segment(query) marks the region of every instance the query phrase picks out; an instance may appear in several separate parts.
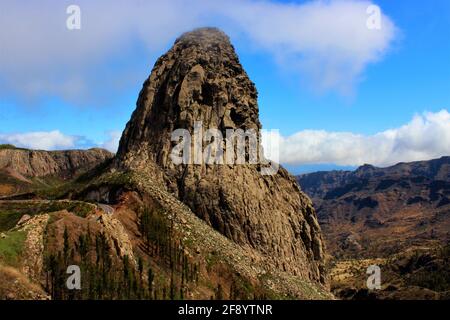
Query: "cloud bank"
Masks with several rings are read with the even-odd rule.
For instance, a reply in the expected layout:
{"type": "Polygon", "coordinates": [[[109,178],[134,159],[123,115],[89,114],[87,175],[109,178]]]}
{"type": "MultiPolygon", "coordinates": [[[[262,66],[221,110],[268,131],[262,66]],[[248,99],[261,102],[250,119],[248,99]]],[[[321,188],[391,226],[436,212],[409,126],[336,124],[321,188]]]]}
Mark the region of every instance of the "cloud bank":
{"type": "Polygon", "coordinates": [[[106,149],[114,153],[116,153],[118,149],[121,136],[122,136],[122,132],[118,131],[112,131],[108,133],[109,137],[110,138],[106,141],[100,144],[99,143],[99,147],[106,149]]]}
{"type": "Polygon", "coordinates": [[[287,137],[280,136],[280,162],[285,164],[294,165],[317,164],[333,164],[345,166],[357,166],[365,164],[370,164],[380,166],[389,166],[397,163],[431,159],[450,155],[450,114],[446,109],[435,113],[427,112],[414,116],[410,122],[398,128],[388,130],[372,135],[364,135],[348,132],[331,132],[320,130],[304,130],[287,137]]]}
{"type": "Polygon", "coordinates": [[[39,150],[48,150],[67,149],[75,147],[76,144],[79,139],[78,137],[66,135],[62,133],[58,130],[53,130],[55,131],[41,132],[15,133],[13,134],[0,134],[0,143],[12,144],[18,147],[29,148],[39,150]]]}
{"type": "Polygon", "coordinates": [[[389,49],[398,31],[392,20],[381,12],[379,29],[368,28],[367,24],[373,4],[368,1],[312,1],[301,4],[285,4],[266,2],[245,2],[238,5],[238,10],[231,10],[227,13],[250,39],[255,44],[272,53],[281,65],[299,73],[304,76],[314,89],[321,91],[336,90],[344,94],[350,94],[363,72],[368,65],[381,59],[389,49]]]}
{"type": "Polygon", "coordinates": [[[381,15],[381,30],[367,29],[368,7],[373,3],[363,0],[345,0],[311,1],[300,4],[253,0],[232,0],[225,2],[209,0],[157,0],[151,1],[129,0],[100,1],[80,0],[75,2],[81,9],[81,30],[70,30],[66,29],[67,7],[74,2],[45,0],[39,2],[2,0],[0,14],[0,93],[21,97],[58,96],[71,102],[85,97],[92,99],[101,94],[108,95],[100,87],[108,88],[117,83],[124,86],[134,81],[141,82],[146,75],[137,61],[146,61],[151,53],[159,54],[181,33],[196,27],[209,25],[221,27],[237,42],[241,41],[269,54],[282,66],[300,75],[316,90],[322,91],[335,90],[345,94],[353,90],[368,65],[381,59],[389,49],[396,35],[396,28],[389,16],[381,15]],[[131,57],[131,61],[123,61],[124,57],[131,57]]]}
{"type": "MultiPolygon", "coordinates": [[[[279,161],[283,164],[291,165],[324,164],[331,164],[345,166],[359,166],[367,163],[378,166],[387,166],[402,162],[407,162],[437,158],[450,155],[450,114],[446,109],[435,113],[429,112],[415,115],[410,122],[397,128],[391,129],[371,135],[365,135],[349,132],[331,132],[320,130],[304,130],[290,136],[284,137],[270,130],[267,135],[263,135],[263,144],[267,145],[269,134],[279,145],[279,161]]],[[[65,135],[58,130],[53,131],[6,134],[0,134],[0,143],[9,143],[20,147],[49,150],[75,148],[84,148],[88,140],[81,136],[65,135]]],[[[109,137],[106,141],[98,143],[88,142],[89,147],[101,147],[113,152],[117,151],[121,133],[117,131],[108,132],[109,137]]]]}
{"type": "Polygon", "coordinates": [[[11,144],[17,147],[26,148],[37,150],[53,150],[76,149],[83,149],[97,147],[106,149],[114,153],[117,151],[121,135],[121,131],[112,131],[107,133],[109,138],[105,142],[96,143],[83,136],[73,135],[68,135],[63,133],[59,130],[55,130],[51,131],[28,132],[18,133],[9,133],[11,134],[0,133],[0,144],[11,144]]]}

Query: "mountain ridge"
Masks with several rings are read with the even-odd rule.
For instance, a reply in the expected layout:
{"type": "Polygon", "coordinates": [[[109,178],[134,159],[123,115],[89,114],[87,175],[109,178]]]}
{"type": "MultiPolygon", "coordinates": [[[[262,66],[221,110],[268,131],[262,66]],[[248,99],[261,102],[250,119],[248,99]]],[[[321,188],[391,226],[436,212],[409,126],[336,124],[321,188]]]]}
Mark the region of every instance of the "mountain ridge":
{"type": "Polygon", "coordinates": [[[316,208],[329,253],[332,257],[331,288],[336,295],[345,299],[369,298],[386,299],[448,299],[448,292],[450,288],[450,276],[448,268],[450,233],[450,157],[397,164],[391,167],[379,168],[366,164],[353,171],[341,171],[319,172],[298,176],[297,178],[304,191],[310,195],[316,208]],[[383,285],[381,291],[369,293],[365,287],[366,268],[374,263],[382,269],[383,285]]]}
{"type": "Polygon", "coordinates": [[[26,192],[38,187],[47,187],[50,185],[60,184],[73,179],[106,161],[112,159],[113,154],[103,149],[96,148],[85,150],[68,150],[54,151],[34,150],[19,148],[9,145],[3,145],[0,149],[0,182],[0,196],[6,196],[26,192]]]}

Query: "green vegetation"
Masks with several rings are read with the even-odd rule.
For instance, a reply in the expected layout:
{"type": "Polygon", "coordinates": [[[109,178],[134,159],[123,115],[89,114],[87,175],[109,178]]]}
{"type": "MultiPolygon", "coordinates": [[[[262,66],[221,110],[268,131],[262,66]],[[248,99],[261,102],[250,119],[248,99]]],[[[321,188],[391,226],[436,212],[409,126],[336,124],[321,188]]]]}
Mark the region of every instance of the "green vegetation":
{"type": "MultiPolygon", "coordinates": [[[[24,181],[14,178],[10,174],[0,171],[0,196],[2,196],[2,192],[1,188],[2,184],[14,187],[15,191],[12,193],[4,193],[3,196],[7,196],[12,199],[28,199],[37,197],[44,199],[54,200],[67,198],[71,198],[71,194],[76,194],[83,191],[90,183],[98,180],[103,177],[102,174],[111,163],[113,159],[109,159],[90,170],[82,174],[76,178],[68,181],[60,177],[51,175],[43,177],[29,177],[24,181]]],[[[9,149],[12,147],[2,147],[5,149],[9,149]]],[[[110,176],[106,175],[109,180],[110,176]]],[[[119,177],[123,175],[115,175],[119,177]]]]}
{"type": "Polygon", "coordinates": [[[7,201],[0,203],[0,231],[5,231],[14,227],[23,215],[27,214],[31,216],[44,213],[49,213],[64,210],[66,210],[80,217],[85,217],[96,208],[93,204],[80,201],[72,201],[68,200],[60,201],[32,201],[7,201]]]}
{"type": "Polygon", "coordinates": [[[448,270],[435,271],[425,270],[420,270],[412,275],[409,280],[409,284],[417,286],[439,292],[449,291],[450,287],[450,271],[448,270]]]}
{"type": "Polygon", "coordinates": [[[0,196],[8,196],[12,194],[27,192],[30,190],[31,184],[21,180],[15,178],[10,175],[3,170],[0,169],[0,196]]]}
{"type": "Polygon", "coordinates": [[[80,175],[75,181],[75,183],[82,184],[88,183],[95,179],[96,178],[100,177],[111,164],[113,160],[113,158],[111,158],[100,164],[88,171],[80,175]]]}
{"type": "Polygon", "coordinates": [[[78,201],[53,201],[41,212],[54,212],[64,210],[66,210],[76,215],[81,217],[85,217],[95,209],[95,206],[89,203],[78,201]]]}
{"type": "Polygon", "coordinates": [[[7,236],[4,238],[0,238],[0,259],[5,263],[9,265],[16,266],[19,264],[20,256],[22,252],[27,233],[24,231],[15,231],[4,234],[7,236]]]}
{"type": "Polygon", "coordinates": [[[198,265],[192,262],[185,252],[172,227],[163,216],[161,211],[156,209],[144,208],[140,214],[140,229],[144,237],[148,256],[146,260],[138,256],[136,261],[132,261],[129,256],[118,257],[115,248],[111,247],[109,240],[104,233],[93,234],[89,229],[78,237],[77,241],[73,242],[69,231],[65,228],[63,236],[63,243],[59,252],[49,252],[45,259],[45,270],[47,270],[47,284],[46,289],[53,299],[61,300],[82,299],[182,299],[186,296],[189,283],[198,281],[198,265]],[[67,290],[65,283],[67,279],[66,269],[68,265],[79,265],[83,281],[81,290],[67,290]]]}
{"type": "Polygon", "coordinates": [[[50,294],[52,299],[61,300],[88,299],[166,299],[176,297],[175,287],[166,284],[165,278],[156,279],[155,273],[151,267],[145,267],[143,259],[139,258],[137,270],[129,256],[118,257],[114,255],[115,249],[110,247],[107,237],[102,233],[94,235],[89,230],[84,234],[80,235],[76,243],[71,243],[69,233],[66,228],[64,232],[64,243],[61,251],[47,255],[45,261],[45,267],[48,279],[46,289],[50,294]],[[68,265],[80,265],[82,283],[81,290],[67,290],[65,282],[67,278],[66,269],[68,265]]]}
{"type": "Polygon", "coordinates": [[[19,211],[15,211],[5,210],[0,207],[0,232],[9,230],[15,226],[22,216],[23,212],[19,211]]]}
{"type": "Polygon", "coordinates": [[[164,288],[162,291],[164,296],[168,293],[168,299],[184,299],[186,288],[188,283],[198,281],[198,265],[186,254],[183,243],[177,239],[178,237],[174,231],[173,226],[168,224],[167,217],[163,217],[163,213],[160,208],[153,208],[145,207],[140,214],[140,230],[146,242],[147,248],[149,255],[161,261],[170,272],[170,281],[168,291],[164,288]]]}
{"type": "Polygon", "coordinates": [[[15,150],[22,150],[27,151],[30,149],[18,147],[14,146],[16,145],[8,144],[0,144],[0,150],[6,150],[4,149],[15,150]]]}
{"type": "MultiPolygon", "coordinates": [[[[55,176],[37,177],[27,178],[26,176],[24,180],[22,180],[12,176],[7,172],[0,170],[0,196],[8,197],[12,199],[22,199],[33,198],[34,195],[45,194],[46,190],[53,190],[58,188],[65,183],[63,179],[55,176]],[[10,190],[3,191],[2,188],[9,187],[10,190]]],[[[41,198],[47,198],[46,196],[41,198]]]]}
{"type": "Polygon", "coordinates": [[[231,284],[230,293],[230,298],[231,300],[240,299],[253,299],[254,297],[255,289],[252,284],[242,278],[235,278],[231,284]]]}
{"type": "MultiPolygon", "coordinates": [[[[111,250],[106,237],[103,233],[94,235],[88,230],[87,234],[80,235],[76,243],[71,243],[69,232],[65,228],[63,249],[56,253],[51,253],[45,257],[45,268],[47,271],[47,284],[46,289],[50,294],[53,299],[62,300],[85,299],[124,299],[133,297],[128,289],[123,286],[124,283],[128,283],[120,273],[120,262],[112,259],[111,250]],[[67,279],[66,268],[70,265],[80,265],[82,283],[81,290],[68,290],[65,282],[67,279]]],[[[122,275],[126,273],[128,278],[131,273],[128,262],[124,262],[125,269],[122,275]]]]}
{"type": "MultiPolygon", "coordinates": [[[[434,291],[441,292],[450,291],[450,245],[447,245],[437,250],[437,256],[429,265],[425,265],[409,275],[408,280],[407,280],[409,284],[429,289],[434,291]]],[[[420,260],[422,259],[422,255],[418,252],[411,258],[411,264],[421,266],[420,260]]]]}
{"type": "Polygon", "coordinates": [[[54,185],[49,187],[36,189],[34,193],[41,198],[54,200],[68,198],[77,198],[81,197],[91,190],[96,190],[103,186],[116,187],[124,187],[131,186],[131,176],[127,173],[111,173],[103,174],[103,173],[111,163],[113,159],[110,159],[81,175],[74,180],[54,185]]]}
{"type": "Polygon", "coordinates": [[[214,251],[213,251],[206,256],[207,268],[208,271],[211,271],[213,267],[217,264],[221,262],[221,259],[219,255],[214,251]]]}
{"type": "Polygon", "coordinates": [[[16,147],[14,145],[10,144],[0,144],[0,150],[7,149],[16,149],[16,147]]]}
{"type": "Polygon", "coordinates": [[[45,265],[47,272],[47,290],[51,295],[52,299],[109,299],[118,298],[119,288],[117,284],[118,275],[113,268],[113,261],[110,255],[110,249],[105,234],[92,235],[89,230],[85,235],[80,235],[76,243],[71,243],[69,233],[66,228],[63,235],[64,243],[61,251],[47,255],[45,259],[45,265]],[[67,278],[66,269],[68,265],[79,265],[81,270],[82,290],[67,290],[65,282],[67,278]]]}

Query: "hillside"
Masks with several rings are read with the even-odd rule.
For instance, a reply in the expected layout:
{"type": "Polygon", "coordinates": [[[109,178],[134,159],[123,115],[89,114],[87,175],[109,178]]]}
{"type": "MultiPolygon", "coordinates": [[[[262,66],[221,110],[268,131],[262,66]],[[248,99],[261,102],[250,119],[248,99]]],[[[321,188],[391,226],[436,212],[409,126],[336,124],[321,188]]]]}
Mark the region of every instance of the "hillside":
{"type": "Polygon", "coordinates": [[[58,185],[71,180],[113,157],[112,153],[102,149],[55,151],[40,151],[17,148],[11,145],[0,145],[0,197],[23,193],[52,186],[58,185]]]}
{"type": "MultiPolygon", "coordinates": [[[[337,171],[312,173],[299,176],[298,181],[302,188],[313,200],[326,241],[328,252],[338,260],[385,259],[383,260],[409,259],[401,256],[416,252],[421,255],[439,250],[450,241],[450,156],[433,160],[399,164],[386,168],[377,168],[366,164],[354,171],[337,171]]],[[[440,258],[434,259],[427,258],[439,264],[440,258]]],[[[437,266],[435,270],[442,270],[437,266]]]]}

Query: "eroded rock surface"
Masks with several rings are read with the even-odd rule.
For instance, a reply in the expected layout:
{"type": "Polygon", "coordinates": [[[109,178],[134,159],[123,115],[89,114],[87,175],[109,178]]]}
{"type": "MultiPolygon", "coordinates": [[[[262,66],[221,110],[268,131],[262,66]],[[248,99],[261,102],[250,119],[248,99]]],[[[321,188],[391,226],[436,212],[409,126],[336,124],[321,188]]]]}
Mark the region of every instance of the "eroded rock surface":
{"type": "MultiPolygon", "coordinates": [[[[218,129],[225,138],[227,129],[261,130],[257,100],[257,90],[241,65],[227,35],[217,29],[203,28],[182,35],[168,52],[158,59],[138,98],[137,107],[123,134],[116,160],[116,168],[137,170],[151,167],[153,174],[165,184],[166,189],[191,208],[193,212],[221,233],[238,244],[256,249],[263,254],[281,269],[316,281],[325,282],[323,266],[324,250],[320,228],[310,200],[300,190],[295,180],[283,167],[274,175],[262,175],[260,164],[228,165],[207,164],[175,165],[169,157],[174,144],[171,140],[171,133],[177,129],[186,129],[193,133],[195,122],[201,122],[203,130],[218,129]]],[[[203,149],[210,143],[203,140],[203,149]]]]}
{"type": "Polygon", "coordinates": [[[103,149],[77,150],[59,151],[46,151],[15,149],[0,149],[0,170],[7,171],[9,175],[14,176],[16,179],[28,182],[27,178],[33,177],[57,176],[66,179],[72,178],[78,174],[86,171],[113,157],[113,154],[103,149]]]}

